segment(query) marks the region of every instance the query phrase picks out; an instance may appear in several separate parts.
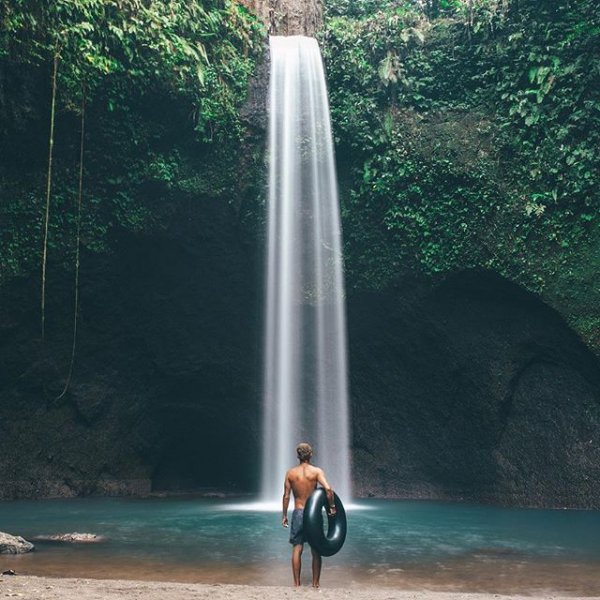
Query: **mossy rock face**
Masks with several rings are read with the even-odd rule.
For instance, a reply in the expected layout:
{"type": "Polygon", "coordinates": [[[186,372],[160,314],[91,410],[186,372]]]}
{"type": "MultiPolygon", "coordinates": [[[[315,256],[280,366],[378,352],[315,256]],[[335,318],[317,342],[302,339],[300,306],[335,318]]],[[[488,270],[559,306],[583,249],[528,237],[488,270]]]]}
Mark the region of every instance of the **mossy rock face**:
{"type": "Polygon", "coordinates": [[[322,38],[342,185],[347,264],[350,285],[362,291],[387,289],[407,276],[445,277],[473,267],[491,270],[535,293],[563,315],[590,348],[600,357],[599,325],[596,308],[600,302],[599,264],[599,153],[598,72],[588,67],[597,60],[598,10],[591,0],[551,7],[538,2],[509,2],[501,8],[481,5],[466,17],[458,3],[443,10],[406,5],[400,10],[395,2],[329,2],[322,38]]]}
{"type": "MultiPolygon", "coordinates": [[[[372,20],[331,22],[323,37],[341,182],[348,292],[355,490],[360,495],[456,498],[540,506],[599,506],[599,384],[600,322],[598,311],[600,244],[590,207],[597,205],[597,153],[580,152],[573,165],[565,162],[574,139],[596,148],[595,103],[578,115],[567,105],[580,95],[556,88],[540,102],[528,92],[529,52],[554,43],[567,53],[561,67],[581,69],[571,80],[596,95],[595,72],[569,53],[583,37],[566,44],[559,30],[545,29],[548,15],[511,22],[520,38],[498,30],[490,42],[485,25],[465,44],[466,26],[454,18],[404,23],[377,10],[372,20]],[[404,84],[383,84],[379,69],[391,48],[400,51],[404,84]],[[561,114],[578,117],[576,129],[566,133],[569,143],[554,143],[550,130],[561,134],[561,114]],[[528,125],[510,103],[549,114],[528,125]],[[564,176],[569,194],[554,197],[555,178],[564,176]],[[425,43],[416,43],[418,31],[427,33],[425,43]],[[407,47],[395,47],[409,33],[407,47]]],[[[63,105],[57,119],[47,290],[46,344],[39,341],[39,268],[47,159],[50,62],[40,69],[0,60],[0,145],[7,160],[1,163],[2,221],[13,236],[0,236],[0,497],[148,494],[151,490],[257,490],[262,427],[260,409],[264,163],[268,61],[261,61],[241,120],[223,118],[212,142],[195,129],[196,108],[184,98],[158,89],[112,109],[102,91],[89,105],[78,342],[73,381],[61,399],[71,354],[72,298],[79,119],[63,105]]],[[[342,14],[374,3],[337,2],[342,14]]],[[[279,3],[247,1],[267,9],[279,3]]],[[[592,6],[587,0],[563,9],[592,6]]],[[[274,14],[282,28],[291,24],[274,14]]]]}

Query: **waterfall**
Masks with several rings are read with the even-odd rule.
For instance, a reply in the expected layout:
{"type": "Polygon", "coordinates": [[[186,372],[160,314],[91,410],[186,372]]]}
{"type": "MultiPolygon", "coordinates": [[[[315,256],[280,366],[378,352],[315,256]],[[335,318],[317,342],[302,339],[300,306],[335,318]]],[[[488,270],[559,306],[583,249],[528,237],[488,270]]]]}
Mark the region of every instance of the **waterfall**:
{"type": "Polygon", "coordinates": [[[299,36],[270,38],[271,67],[270,84],[268,237],[266,271],[265,353],[264,360],[264,430],[262,498],[266,502],[280,502],[286,470],[297,463],[295,448],[300,441],[310,442],[314,449],[314,463],[323,468],[331,485],[341,497],[350,500],[349,417],[342,245],[337,186],[326,83],[319,47],[315,39],[299,36]]]}

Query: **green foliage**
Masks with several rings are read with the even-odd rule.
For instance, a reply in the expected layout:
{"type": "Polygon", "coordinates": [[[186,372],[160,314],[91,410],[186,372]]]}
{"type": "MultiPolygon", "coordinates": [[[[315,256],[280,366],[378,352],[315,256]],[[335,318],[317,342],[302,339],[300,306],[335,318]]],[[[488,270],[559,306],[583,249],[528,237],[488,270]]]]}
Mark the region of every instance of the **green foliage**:
{"type": "Polygon", "coordinates": [[[223,194],[225,200],[232,187],[189,186],[195,176],[207,182],[214,178],[205,172],[213,169],[230,182],[236,182],[238,150],[243,131],[238,110],[246,96],[248,80],[263,45],[262,26],[239,4],[232,0],[55,0],[49,3],[32,0],[0,0],[0,74],[14,85],[0,90],[1,121],[0,208],[0,281],[37,269],[40,261],[43,184],[48,145],[50,74],[55,55],[59,57],[55,163],[49,230],[50,261],[62,262],[72,261],[78,153],[78,114],[82,93],[86,96],[88,124],[86,135],[82,241],[85,252],[110,252],[113,236],[120,229],[138,232],[164,227],[180,202],[188,202],[191,196],[223,194]],[[232,160],[222,160],[223,153],[231,154],[232,160]]]}
{"type": "MultiPolygon", "coordinates": [[[[440,276],[469,267],[491,268],[535,291],[542,293],[575,322],[577,310],[558,289],[564,287],[565,272],[589,280],[578,257],[597,255],[600,196],[600,14],[594,1],[545,3],[540,0],[509,1],[477,0],[460,2],[379,2],[375,11],[368,2],[353,3],[351,8],[340,1],[331,4],[323,38],[342,187],[347,264],[351,282],[358,287],[383,288],[408,271],[440,276]]],[[[587,291],[600,302],[596,288],[587,291]]]]}
{"type": "Polygon", "coordinates": [[[388,12],[417,11],[431,18],[435,18],[464,13],[469,3],[462,0],[328,0],[325,4],[326,16],[341,16],[359,18],[369,17],[378,12],[388,12]]]}
{"type": "Polygon", "coordinates": [[[226,125],[235,115],[236,106],[245,92],[245,84],[254,64],[247,57],[259,48],[257,34],[258,26],[234,0],[221,0],[207,3],[183,0],[148,0],[58,0],[48,3],[41,3],[34,0],[0,0],[0,54],[21,63],[39,65],[49,61],[54,54],[60,55],[59,87],[65,104],[76,106],[83,86],[90,94],[100,87],[104,88],[109,107],[122,106],[133,92],[140,95],[162,88],[174,94],[186,95],[197,105],[196,116],[199,130],[213,129],[221,122],[226,125]]]}

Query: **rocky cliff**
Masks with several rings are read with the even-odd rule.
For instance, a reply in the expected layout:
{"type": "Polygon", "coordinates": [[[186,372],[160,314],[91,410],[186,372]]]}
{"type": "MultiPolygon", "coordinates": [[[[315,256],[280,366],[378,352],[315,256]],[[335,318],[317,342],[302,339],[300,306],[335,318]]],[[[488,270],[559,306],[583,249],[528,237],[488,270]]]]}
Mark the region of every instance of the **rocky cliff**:
{"type": "MultiPolygon", "coordinates": [[[[89,120],[96,159],[96,189],[109,185],[104,203],[91,196],[89,206],[106,212],[93,234],[103,233],[102,246],[88,228],[83,246],[78,344],[71,386],[61,398],[71,355],[72,275],[54,247],[48,274],[46,343],[39,340],[39,239],[26,229],[40,218],[34,211],[19,213],[19,243],[29,248],[32,268],[2,282],[0,297],[0,498],[216,490],[237,493],[257,491],[261,447],[262,193],[255,170],[262,167],[267,68],[265,62],[246,109],[248,137],[241,144],[202,146],[190,139],[189,108],[146,99],[119,120],[92,112],[89,120]],[[131,170],[119,157],[129,157],[129,113],[136,116],[135,134],[145,130],[129,203],[124,205],[122,185],[131,170]]],[[[398,257],[378,214],[367,223],[366,214],[349,203],[347,186],[343,194],[348,250],[355,260],[349,275],[348,313],[354,486],[358,496],[445,498],[536,506],[600,507],[600,367],[597,359],[561,317],[537,296],[493,272],[458,267],[442,276],[409,275],[408,268],[398,268],[393,281],[367,292],[356,267],[375,240],[384,239],[388,260],[373,262],[374,267],[396,265],[398,257]],[[374,226],[379,237],[365,235],[374,226]]],[[[47,97],[37,98],[41,79],[3,87],[1,118],[12,160],[4,175],[37,197],[45,166],[47,97]],[[8,92],[18,89],[21,106],[8,92]]],[[[321,22],[319,3],[247,2],[276,34],[313,34],[321,22]]],[[[446,137],[481,149],[479,132],[469,138],[469,121],[456,121],[446,137]]],[[[63,142],[58,164],[72,165],[73,147],[63,142]]],[[[360,150],[348,144],[337,155],[344,165],[360,150]]],[[[57,131],[78,131],[71,117],[62,116],[57,131]]],[[[66,198],[54,218],[69,223],[66,198]]],[[[443,138],[428,124],[436,145],[443,138]]],[[[574,284],[587,287],[580,276],[574,284]]]]}
{"type": "Polygon", "coordinates": [[[270,35],[281,35],[285,36],[296,35],[302,35],[314,37],[317,31],[321,28],[323,20],[323,12],[321,0],[240,0],[246,7],[259,17],[266,27],[270,35]]]}
{"type": "MultiPolygon", "coordinates": [[[[68,319],[67,299],[61,297],[59,284],[53,291],[53,342],[43,356],[31,324],[37,308],[33,285],[23,280],[5,292],[2,315],[0,422],[3,450],[0,460],[1,497],[97,494],[143,494],[153,490],[218,490],[236,493],[256,491],[260,456],[261,270],[256,251],[236,231],[229,210],[215,204],[203,207],[188,224],[174,223],[170,234],[158,238],[124,237],[114,256],[89,264],[83,286],[81,342],[72,386],[63,399],[56,400],[64,379],[69,347],[68,329],[58,324],[68,319]],[[201,226],[209,215],[214,227],[201,226]]],[[[445,498],[534,506],[600,507],[600,371],[597,361],[558,315],[533,295],[491,273],[466,271],[443,282],[405,281],[403,287],[379,293],[361,293],[349,298],[349,314],[354,486],[358,496],[445,498]]]]}

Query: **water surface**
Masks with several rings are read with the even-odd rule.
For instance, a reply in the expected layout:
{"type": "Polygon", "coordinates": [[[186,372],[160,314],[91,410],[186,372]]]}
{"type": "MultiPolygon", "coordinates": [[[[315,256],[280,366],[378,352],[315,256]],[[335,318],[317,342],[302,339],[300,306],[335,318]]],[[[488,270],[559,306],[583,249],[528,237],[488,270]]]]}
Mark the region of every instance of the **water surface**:
{"type": "MultiPolygon", "coordinates": [[[[361,510],[350,510],[348,542],[338,555],[324,560],[323,585],[344,587],[387,586],[408,589],[428,589],[493,592],[497,593],[553,591],[600,596],[600,511],[529,510],[423,501],[374,501],[361,501],[361,510]]],[[[147,579],[213,583],[286,584],[290,583],[288,531],[281,527],[279,513],[233,509],[222,501],[190,498],[117,499],[82,499],[0,502],[0,530],[29,537],[78,531],[106,536],[106,543],[79,545],[37,542],[37,552],[22,556],[1,556],[0,569],[13,568],[22,574],[147,579]]],[[[310,560],[305,561],[304,579],[308,582],[310,560]]]]}

